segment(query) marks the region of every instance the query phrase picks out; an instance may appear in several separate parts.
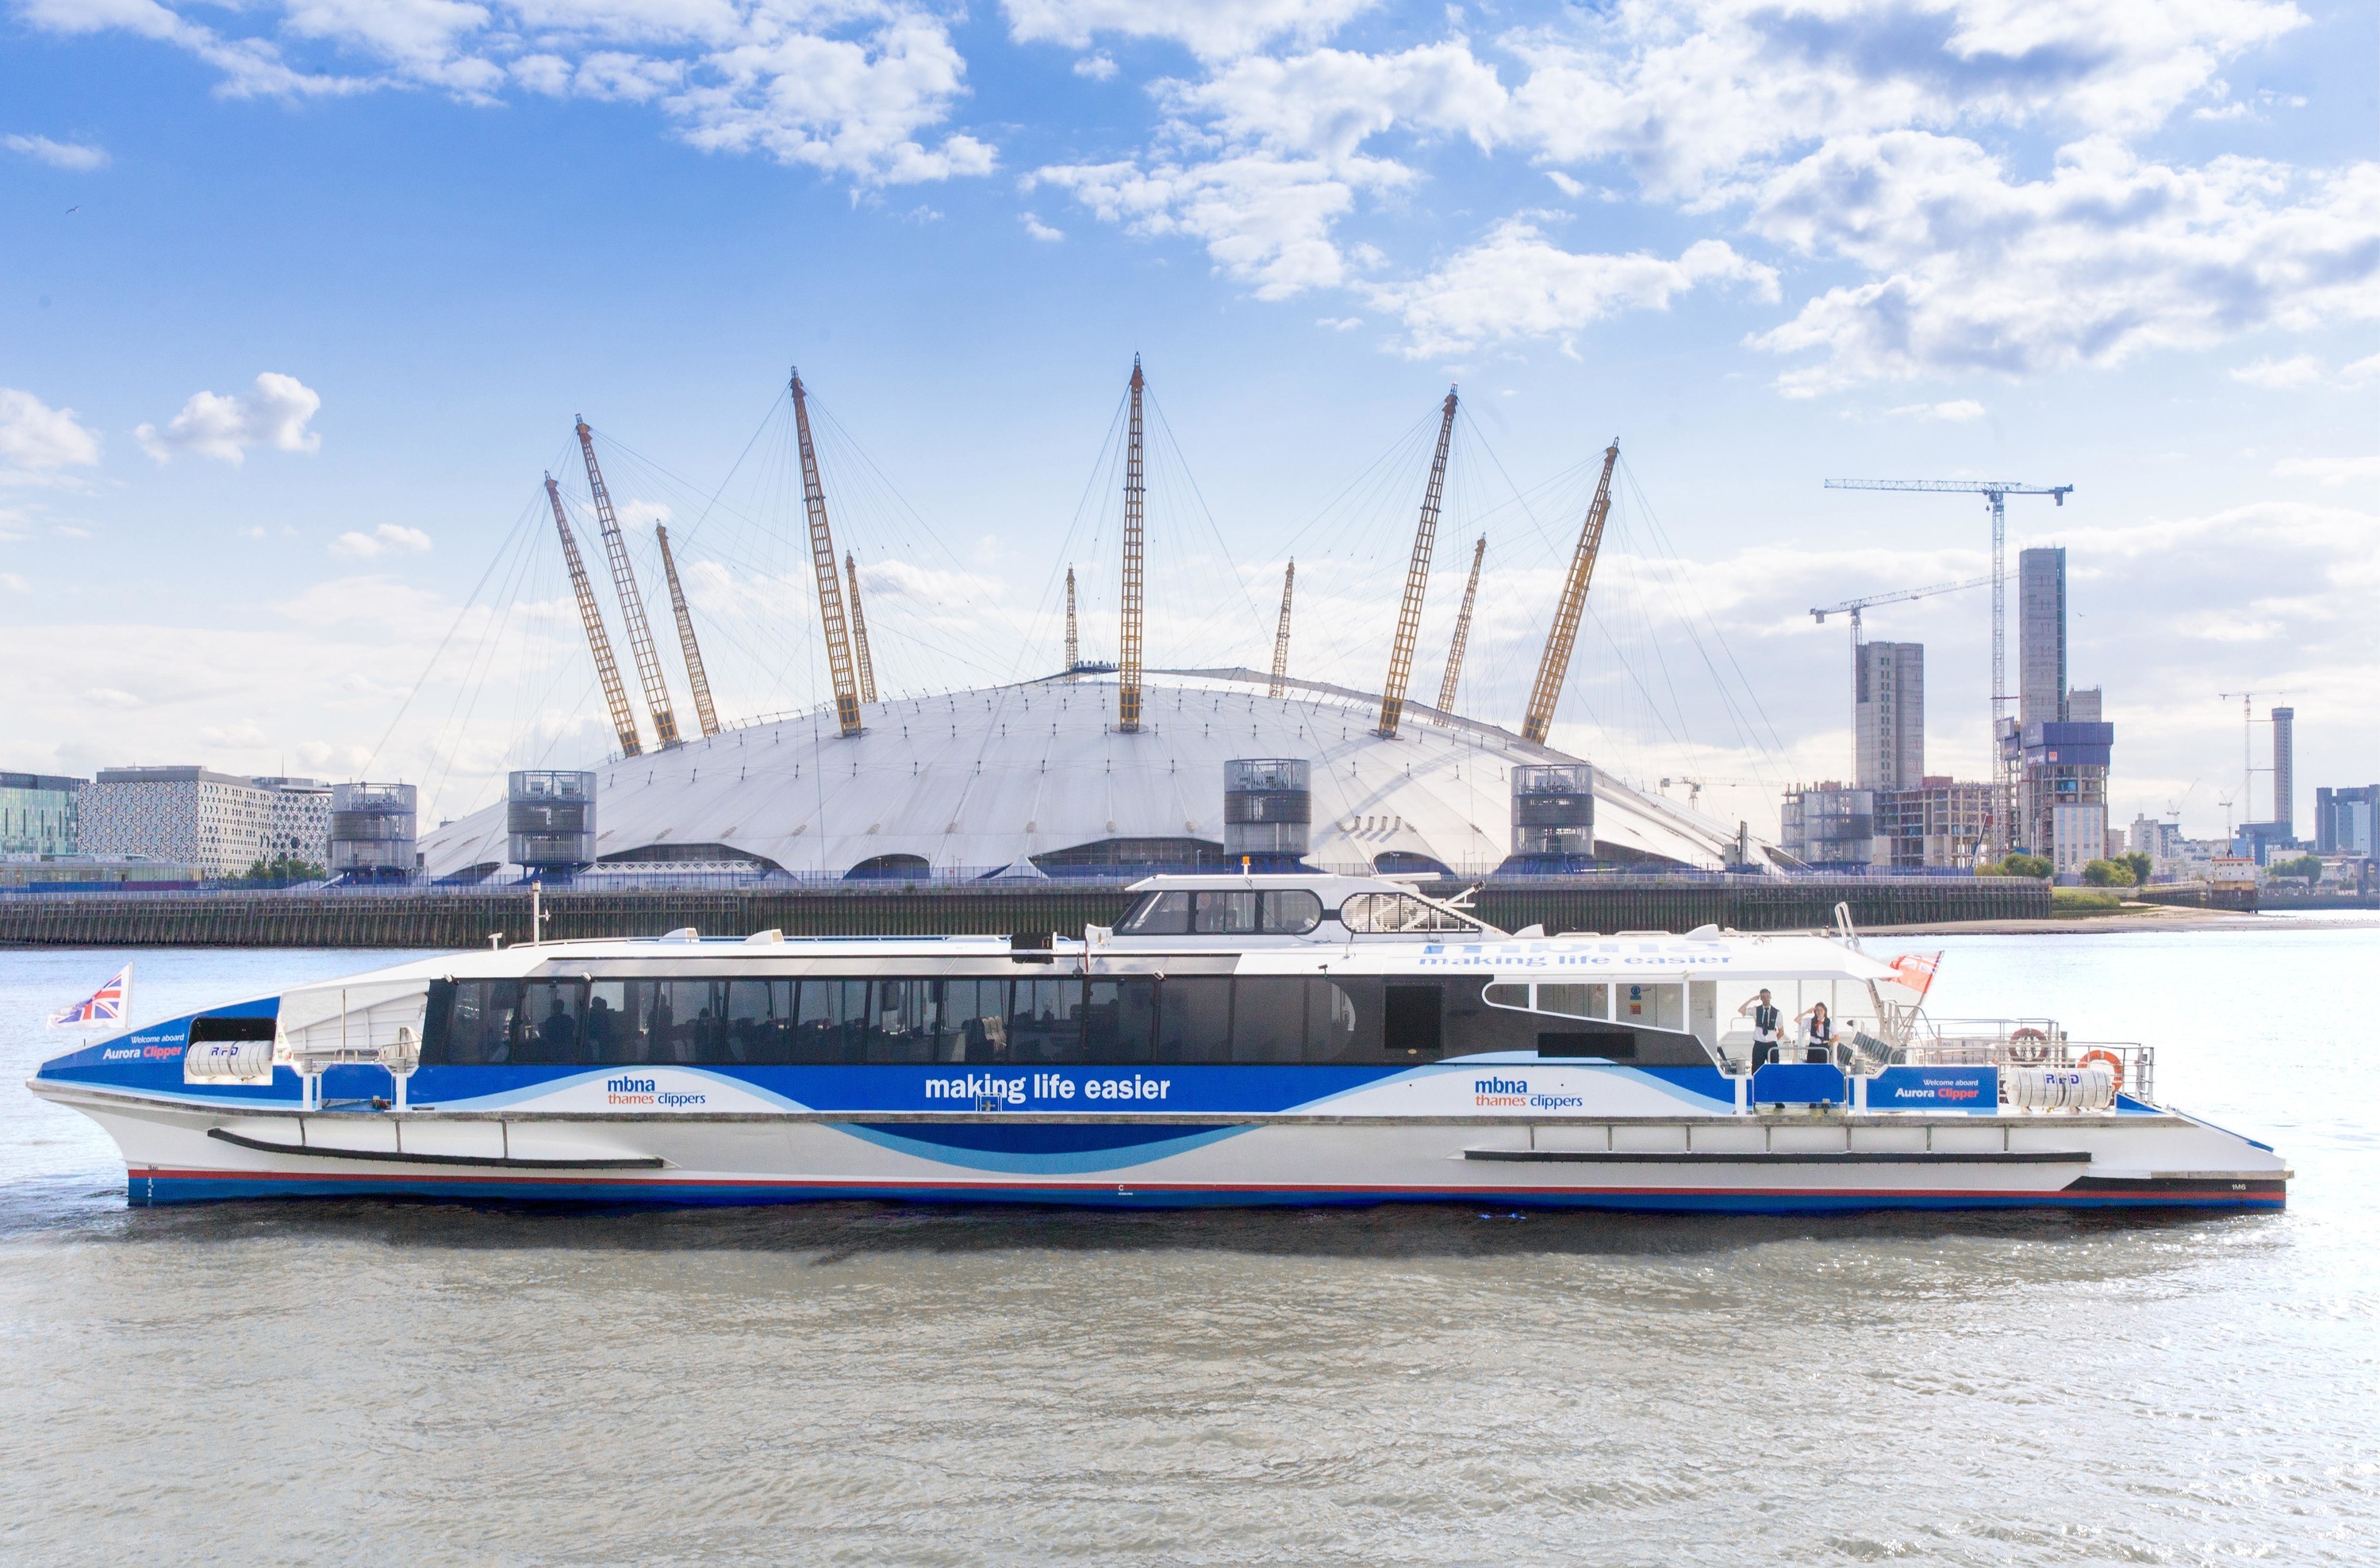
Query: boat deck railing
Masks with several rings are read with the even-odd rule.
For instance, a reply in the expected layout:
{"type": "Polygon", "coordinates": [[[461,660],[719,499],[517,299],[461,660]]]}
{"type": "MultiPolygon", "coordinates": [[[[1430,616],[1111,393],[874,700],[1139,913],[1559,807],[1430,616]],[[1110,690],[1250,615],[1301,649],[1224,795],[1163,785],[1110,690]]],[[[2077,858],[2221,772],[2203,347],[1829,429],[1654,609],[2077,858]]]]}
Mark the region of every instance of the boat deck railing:
{"type": "Polygon", "coordinates": [[[1908,1065],[2068,1068],[2094,1066],[2110,1068],[2120,1094],[2145,1103],[2154,1103],[2155,1048],[2136,1043],[2074,1040],[2053,1019],[1936,1019],[1931,1033],[1913,1037],[1899,1055],[1908,1065]]]}

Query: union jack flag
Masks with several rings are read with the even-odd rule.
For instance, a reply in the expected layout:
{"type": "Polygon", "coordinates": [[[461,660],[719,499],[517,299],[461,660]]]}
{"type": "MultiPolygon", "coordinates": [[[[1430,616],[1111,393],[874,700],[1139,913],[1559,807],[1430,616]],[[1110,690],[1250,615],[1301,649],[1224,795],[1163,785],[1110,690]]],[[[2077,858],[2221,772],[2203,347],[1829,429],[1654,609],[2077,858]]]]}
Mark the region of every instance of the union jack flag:
{"type": "Polygon", "coordinates": [[[86,998],[53,1015],[48,1021],[52,1027],[120,1023],[128,1017],[131,986],[132,966],[128,963],[109,981],[86,998]]]}

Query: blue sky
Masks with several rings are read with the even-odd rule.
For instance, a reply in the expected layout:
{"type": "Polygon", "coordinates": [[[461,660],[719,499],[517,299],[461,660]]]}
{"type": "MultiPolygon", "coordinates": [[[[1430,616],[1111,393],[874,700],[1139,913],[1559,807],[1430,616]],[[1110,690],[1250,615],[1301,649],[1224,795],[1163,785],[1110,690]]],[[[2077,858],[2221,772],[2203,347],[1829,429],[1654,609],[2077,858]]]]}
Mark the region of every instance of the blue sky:
{"type": "MultiPolygon", "coordinates": [[[[2012,502],[2012,541],[2070,548],[2075,682],[2104,684],[2119,735],[2115,804],[2217,829],[2240,776],[2237,690],[2281,694],[2299,712],[2301,822],[2314,786],[2380,777],[2372,597],[2380,581],[2380,193],[2372,9],[2241,0],[2062,6],[2004,0],[1403,7],[1350,0],[753,5],[733,0],[187,4],[15,0],[0,31],[0,628],[12,674],[5,767],[74,770],[139,761],[420,778],[459,814],[505,763],[595,755],[607,736],[538,488],[547,467],[582,491],[568,427],[582,411],[607,445],[638,552],[669,516],[730,717],[809,705],[825,695],[784,488],[765,468],[790,361],[840,426],[828,463],[889,688],[941,690],[1055,667],[1057,573],[1080,570],[1092,651],[1112,645],[1113,499],[1093,483],[1131,354],[1143,354],[1181,459],[1153,495],[1152,663],[1264,660],[1283,554],[1300,558],[1297,672],[1378,687],[1420,478],[1413,437],[1454,380],[1467,409],[1415,688],[1431,695],[1474,537],[1490,540],[1463,707],[1516,724],[1593,458],[1620,437],[1624,491],[1557,739],[1638,779],[1699,777],[1726,814],[1774,818],[1771,785],[1847,769],[1846,645],[1811,605],[1979,573],[1986,536],[1974,501],[1828,493],[1828,476],[1991,476],[2077,486],[2070,506],[2012,502]]],[[[1988,640],[1980,593],[1876,612],[1870,633],[1927,643],[1930,768],[1972,776],[1981,762],[1988,640]]]]}

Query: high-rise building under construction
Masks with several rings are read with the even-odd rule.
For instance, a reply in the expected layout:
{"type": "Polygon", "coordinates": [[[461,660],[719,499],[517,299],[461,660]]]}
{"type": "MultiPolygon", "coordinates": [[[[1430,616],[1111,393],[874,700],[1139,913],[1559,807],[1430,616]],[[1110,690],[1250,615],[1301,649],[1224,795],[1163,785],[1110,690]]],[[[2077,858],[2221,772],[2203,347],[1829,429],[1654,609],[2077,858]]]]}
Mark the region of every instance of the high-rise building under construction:
{"type": "Polygon", "coordinates": [[[2055,875],[2072,877],[2108,851],[2107,785],[2111,758],[2113,725],[2103,720],[2101,690],[2070,691],[2068,685],[2068,609],[2066,553],[2062,547],[2024,549],[2020,556],[2018,740],[2022,749],[2022,776],[2014,838],[2021,846],[2050,860],[2055,875]]]}
{"type": "Polygon", "coordinates": [[[1924,647],[1916,643],[1866,642],[1859,645],[1855,694],[1856,783],[1859,788],[1889,790],[1917,787],[1925,776],[1924,647]]]}

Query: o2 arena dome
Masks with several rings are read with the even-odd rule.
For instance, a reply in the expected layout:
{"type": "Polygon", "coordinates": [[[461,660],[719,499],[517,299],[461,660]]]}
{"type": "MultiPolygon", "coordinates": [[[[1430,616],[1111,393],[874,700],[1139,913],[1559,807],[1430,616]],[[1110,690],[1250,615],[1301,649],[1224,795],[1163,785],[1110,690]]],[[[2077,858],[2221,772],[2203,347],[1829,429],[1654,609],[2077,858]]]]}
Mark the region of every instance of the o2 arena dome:
{"type": "MultiPolygon", "coordinates": [[[[1585,782],[1589,809],[1563,812],[1588,834],[1524,862],[1601,861],[1717,870],[1745,858],[1736,833],[1659,796],[1640,793],[1570,757],[1491,725],[1409,703],[1394,739],[1378,734],[1379,699],[1342,688],[1286,679],[1280,697],[1260,671],[1221,669],[1150,672],[1138,733],[1119,730],[1115,674],[1076,671],[1002,687],[863,706],[861,732],[844,737],[832,710],[752,725],[596,768],[593,857],[601,865],[726,864],[855,878],[930,874],[1028,878],[1158,866],[1237,865],[1227,813],[1227,764],[1250,759],[1306,763],[1308,838],[1303,857],[1262,850],[1258,863],[1292,857],[1330,869],[1485,874],[1515,858],[1515,770],[1521,771],[1520,815],[1532,815],[1529,785],[1548,780],[1557,802],[1585,782]]],[[[507,806],[502,802],[439,828],[423,842],[425,875],[494,874],[508,864],[507,806]]],[[[1238,791],[1277,800],[1294,790],[1238,791]]]]}
{"type": "MultiPolygon", "coordinates": [[[[588,426],[576,429],[631,657],[618,661],[555,480],[544,488],[620,752],[593,770],[514,773],[506,800],[440,827],[421,840],[421,873],[433,879],[696,870],[822,878],[1037,879],[1172,868],[1297,863],[1366,873],[1466,874],[1621,864],[1718,870],[1775,852],[1685,806],[1632,789],[1544,743],[1566,676],[1609,504],[1616,441],[1604,456],[1520,733],[1406,700],[1458,402],[1444,398],[1382,695],[1287,676],[1292,580],[1286,576],[1272,668],[1143,669],[1143,373],[1135,360],[1121,446],[1123,566],[1118,662],[1088,664],[1077,653],[1074,574],[1067,573],[1066,669],[1039,681],[878,701],[856,566],[835,550],[802,380],[790,379],[786,473],[798,472],[833,701],[813,712],[732,726],[719,722],[665,529],[655,533],[694,706],[695,735],[684,737],[588,426]],[[632,667],[656,743],[649,750],[622,664],[632,667]]],[[[1471,621],[1484,536],[1451,645],[1441,694],[1452,694],[1471,621]]]]}

